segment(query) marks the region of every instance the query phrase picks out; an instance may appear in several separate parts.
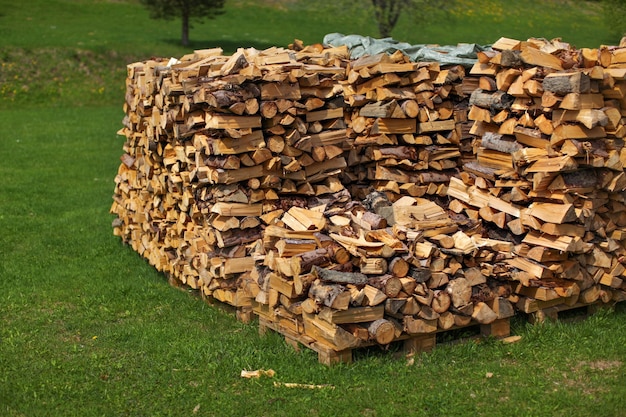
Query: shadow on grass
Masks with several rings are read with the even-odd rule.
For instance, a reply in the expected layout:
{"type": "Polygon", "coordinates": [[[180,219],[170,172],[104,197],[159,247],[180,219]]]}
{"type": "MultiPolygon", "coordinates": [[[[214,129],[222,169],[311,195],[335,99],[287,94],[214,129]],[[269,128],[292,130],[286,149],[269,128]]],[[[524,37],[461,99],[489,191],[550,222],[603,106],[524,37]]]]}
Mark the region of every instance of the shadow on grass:
{"type": "MultiPolygon", "coordinates": [[[[252,47],[259,50],[267,49],[273,46],[281,46],[265,42],[261,42],[253,40],[190,40],[189,45],[185,48],[194,49],[206,49],[210,48],[221,47],[226,53],[235,51],[239,48],[247,48],[252,47]]],[[[171,45],[182,46],[179,38],[172,38],[168,39],[164,39],[163,42],[171,45]]]]}

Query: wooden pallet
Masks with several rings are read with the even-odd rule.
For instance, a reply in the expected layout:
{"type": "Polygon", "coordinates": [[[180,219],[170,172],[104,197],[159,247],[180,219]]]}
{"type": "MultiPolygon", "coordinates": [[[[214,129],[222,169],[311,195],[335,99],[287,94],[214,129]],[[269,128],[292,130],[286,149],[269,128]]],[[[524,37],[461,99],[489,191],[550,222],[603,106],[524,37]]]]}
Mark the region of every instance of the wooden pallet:
{"type": "Polygon", "coordinates": [[[584,319],[595,313],[601,309],[612,308],[616,303],[605,303],[601,301],[597,301],[589,304],[581,303],[569,304],[562,304],[538,310],[527,314],[528,321],[533,324],[543,323],[548,320],[553,321],[558,321],[584,319]]]}
{"type": "MultiPolygon", "coordinates": [[[[263,335],[270,329],[282,335],[287,343],[299,351],[301,346],[305,347],[317,352],[319,363],[329,366],[340,363],[351,363],[353,359],[353,353],[360,349],[377,346],[375,342],[364,342],[356,347],[341,350],[337,350],[322,341],[316,340],[304,333],[304,327],[302,323],[294,320],[271,320],[259,314],[259,334],[263,335]]],[[[485,337],[505,338],[510,335],[510,318],[503,318],[489,324],[483,324],[473,323],[467,326],[453,328],[425,334],[411,335],[404,334],[393,341],[390,345],[401,343],[401,349],[405,354],[427,352],[435,348],[439,340],[438,336],[446,335],[451,336],[456,331],[472,329],[479,331],[480,336],[485,337]]]]}

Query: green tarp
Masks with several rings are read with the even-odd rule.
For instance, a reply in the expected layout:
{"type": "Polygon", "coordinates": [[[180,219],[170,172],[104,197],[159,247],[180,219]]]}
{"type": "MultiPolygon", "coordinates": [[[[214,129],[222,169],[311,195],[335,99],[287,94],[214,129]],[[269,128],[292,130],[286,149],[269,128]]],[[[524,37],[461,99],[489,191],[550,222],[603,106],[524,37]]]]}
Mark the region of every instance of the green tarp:
{"type": "Polygon", "coordinates": [[[455,46],[423,45],[414,45],[404,42],[400,42],[390,38],[375,39],[371,37],[358,35],[344,35],[340,33],[329,33],[323,39],[323,43],[332,46],[339,46],[346,45],[349,49],[351,54],[351,58],[356,59],[364,55],[373,55],[381,53],[387,53],[391,54],[400,50],[414,62],[431,62],[435,61],[444,64],[459,64],[470,68],[477,61],[477,53],[490,48],[487,46],[482,46],[475,44],[460,44],[455,46]]]}

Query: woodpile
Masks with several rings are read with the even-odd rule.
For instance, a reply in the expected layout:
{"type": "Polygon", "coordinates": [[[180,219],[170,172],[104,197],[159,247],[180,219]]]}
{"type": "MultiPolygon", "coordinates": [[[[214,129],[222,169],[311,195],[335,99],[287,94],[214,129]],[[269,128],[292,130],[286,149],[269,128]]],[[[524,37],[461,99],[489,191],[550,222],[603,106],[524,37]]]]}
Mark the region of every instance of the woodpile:
{"type": "Polygon", "coordinates": [[[626,86],[623,48],[574,49],[564,42],[533,39],[526,42],[503,38],[494,44],[492,53],[482,53],[469,74],[479,78],[478,87],[469,98],[469,118],[475,122],[470,131],[477,139],[475,145],[476,160],[465,164],[464,171],[473,175],[452,178],[448,192],[458,211],[482,222],[490,235],[515,243],[511,256],[503,262],[508,278],[514,281],[514,291],[519,297],[517,309],[529,313],[561,304],[575,305],[592,303],[599,299],[606,303],[624,299],[624,237],[626,222],[624,201],[626,152],[623,139],[626,133],[623,120],[626,110],[623,91],[626,86]]]}
{"type": "Polygon", "coordinates": [[[158,269],[206,295],[239,307],[250,306],[249,286],[257,255],[264,253],[262,240],[271,236],[265,230],[283,212],[282,208],[304,204],[307,196],[342,191],[343,187],[337,176],[346,163],[342,156],[346,129],[343,117],[343,100],[336,85],[345,72],[341,61],[348,56],[345,48],[326,49],[322,54],[318,47],[297,52],[274,48],[265,51],[241,50],[229,57],[219,49],[197,51],[175,63],[157,60],[133,64],[128,67],[125,128],[121,131],[127,138],[112,211],[120,215],[115,230],[158,269]]]}
{"type": "Polygon", "coordinates": [[[208,296],[236,307],[243,317],[253,310],[262,324],[323,352],[345,352],[359,346],[414,339],[441,331],[479,324],[496,336],[508,336],[508,320],[517,310],[528,313],[557,305],[617,301],[625,299],[624,262],[626,231],[624,116],[626,85],[626,48],[575,49],[560,41],[531,40],[524,42],[501,38],[490,51],[482,52],[473,68],[411,62],[400,53],[368,56],[351,61],[347,48],[295,43],[288,48],[244,49],[225,57],[220,49],[200,50],[176,60],[157,59],[128,65],[124,128],[118,132],[126,137],[111,212],[115,214],[114,233],[174,282],[189,286],[208,296]]]}

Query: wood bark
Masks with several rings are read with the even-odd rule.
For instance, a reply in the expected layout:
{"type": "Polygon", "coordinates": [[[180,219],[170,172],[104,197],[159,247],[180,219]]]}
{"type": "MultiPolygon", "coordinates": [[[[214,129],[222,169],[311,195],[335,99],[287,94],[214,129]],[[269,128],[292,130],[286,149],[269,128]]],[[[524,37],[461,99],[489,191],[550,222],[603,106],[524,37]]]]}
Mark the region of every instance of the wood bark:
{"type": "Polygon", "coordinates": [[[346,291],[345,287],[341,285],[335,284],[330,285],[321,283],[321,281],[317,280],[312,282],[309,291],[309,296],[317,301],[317,303],[339,310],[344,310],[348,309],[350,301],[350,293],[346,291]]]}

